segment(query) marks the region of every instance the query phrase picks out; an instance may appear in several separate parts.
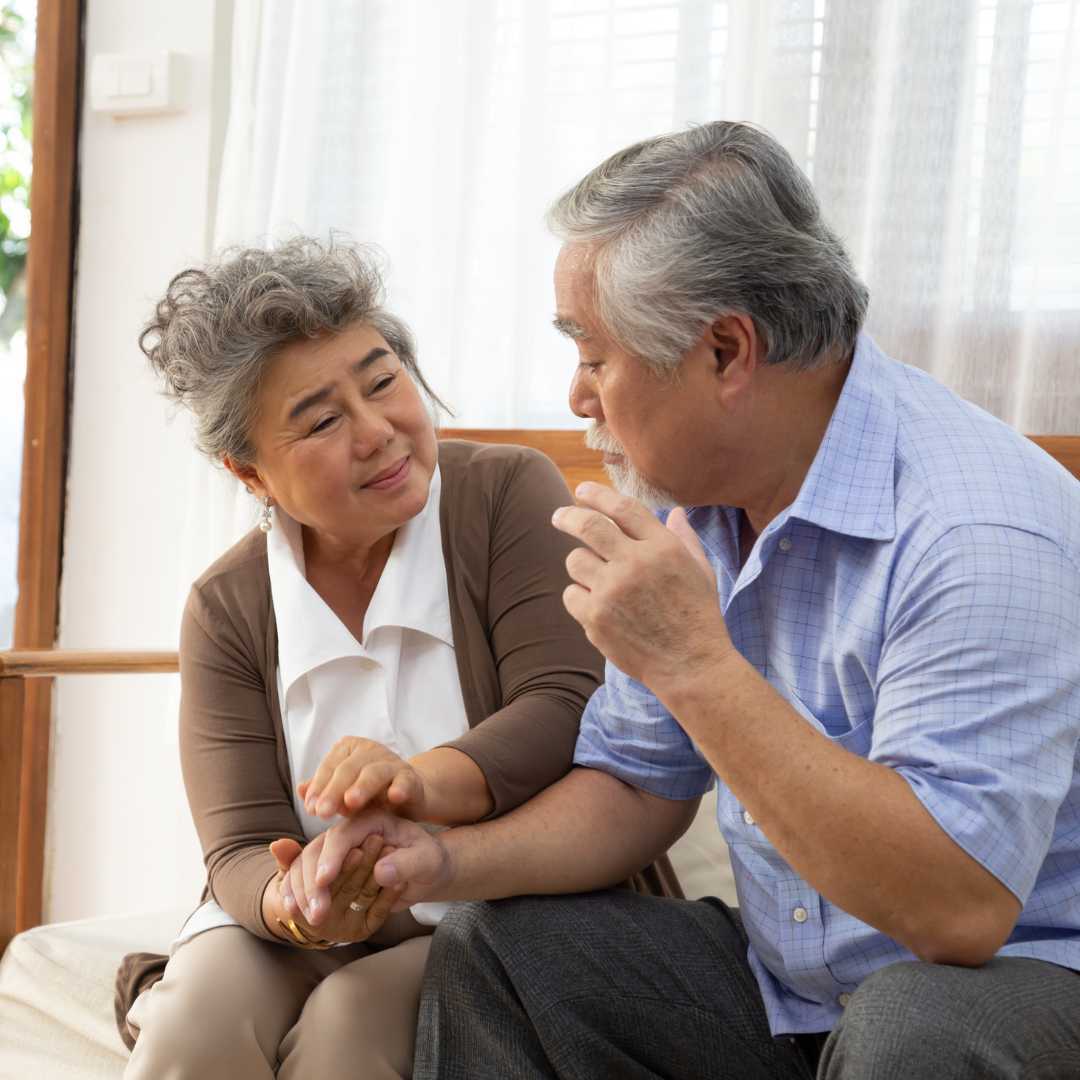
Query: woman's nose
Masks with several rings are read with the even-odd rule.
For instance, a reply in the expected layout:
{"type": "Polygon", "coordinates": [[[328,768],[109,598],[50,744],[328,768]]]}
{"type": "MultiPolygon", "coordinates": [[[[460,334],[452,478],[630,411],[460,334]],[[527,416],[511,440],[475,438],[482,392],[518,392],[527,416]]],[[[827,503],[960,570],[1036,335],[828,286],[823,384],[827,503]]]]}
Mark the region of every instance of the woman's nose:
{"type": "Polygon", "coordinates": [[[395,429],[389,419],[381,414],[370,410],[363,410],[353,422],[353,444],[359,457],[367,458],[385,448],[392,441],[395,429]]]}

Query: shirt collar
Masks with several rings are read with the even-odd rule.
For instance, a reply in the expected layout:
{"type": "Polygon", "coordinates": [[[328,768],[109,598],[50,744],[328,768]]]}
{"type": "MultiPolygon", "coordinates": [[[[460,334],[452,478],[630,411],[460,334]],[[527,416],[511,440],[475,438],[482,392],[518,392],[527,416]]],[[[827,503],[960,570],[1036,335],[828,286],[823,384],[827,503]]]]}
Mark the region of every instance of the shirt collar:
{"type": "Polygon", "coordinates": [[[842,535],[885,541],[895,536],[895,465],[897,422],[894,388],[888,360],[866,334],[860,334],[848,375],[821,444],[788,515],[842,535]]]}
{"type": "Polygon", "coordinates": [[[380,627],[394,626],[423,632],[447,644],[453,644],[439,514],[441,478],[437,465],[431,480],[427,502],[420,513],[400,527],[365,617],[363,644],[356,639],[306,579],[301,527],[279,507],[274,510],[275,526],[267,536],[268,567],[278,635],[278,661],[284,694],[297,679],[322,665],[343,657],[367,657],[372,635],[380,627]]]}
{"type": "Polygon", "coordinates": [[[376,629],[385,626],[406,628],[421,632],[452,646],[453,642],[440,518],[441,474],[437,464],[431,480],[427,502],[420,513],[400,528],[365,618],[364,628],[365,644],[376,629]]]}

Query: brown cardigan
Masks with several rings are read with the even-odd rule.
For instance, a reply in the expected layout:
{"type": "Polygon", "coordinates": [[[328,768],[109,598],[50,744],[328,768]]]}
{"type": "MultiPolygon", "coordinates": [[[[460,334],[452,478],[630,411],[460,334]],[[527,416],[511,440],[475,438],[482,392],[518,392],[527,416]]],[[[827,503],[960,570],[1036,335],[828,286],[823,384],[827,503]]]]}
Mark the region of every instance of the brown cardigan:
{"type": "MultiPolygon", "coordinates": [[[[561,596],[567,580],[564,561],[575,542],[550,526],[551,512],[571,500],[559,472],[546,456],[525,448],[444,440],[438,449],[442,483],[440,519],[456,660],[470,731],[449,745],[469,755],[483,771],[493,796],[496,816],[516,807],[566,774],[571,767],[581,712],[602,678],[603,662],[563,606],[561,596]]],[[[277,631],[271,597],[265,537],[256,529],[217,560],[193,586],[183,618],[180,648],[181,685],[180,748],[185,785],[209,876],[204,892],[254,935],[277,942],[262,920],[262,893],[277,869],[267,845],[281,836],[307,842],[295,813],[277,686],[277,631]]],[[[126,957],[118,978],[117,1018],[124,1036],[126,1009],[163,968],[162,957],[126,957]]],[[[682,895],[666,856],[634,878],[630,887],[659,895],[682,895]]]]}

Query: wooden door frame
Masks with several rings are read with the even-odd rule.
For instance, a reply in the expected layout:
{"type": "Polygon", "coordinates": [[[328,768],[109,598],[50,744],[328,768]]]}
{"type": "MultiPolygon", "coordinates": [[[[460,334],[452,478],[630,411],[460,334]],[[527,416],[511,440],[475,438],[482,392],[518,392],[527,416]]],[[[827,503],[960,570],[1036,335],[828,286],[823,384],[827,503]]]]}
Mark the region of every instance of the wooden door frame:
{"type": "MultiPolygon", "coordinates": [[[[47,648],[54,644],[57,627],[68,437],[73,271],[77,231],[77,150],[83,62],[83,3],[79,0],[38,0],[34,66],[31,204],[31,233],[27,269],[27,359],[18,556],[18,593],[14,629],[15,649],[47,648]]],[[[0,756],[0,786],[6,790],[5,806],[17,814],[14,830],[6,819],[0,842],[0,940],[41,922],[52,693],[52,679],[40,679],[26,685],[24,694],[0,685],[0,697],[22,708],[9,712],[0,740],[6,752],[0,756]]]]}

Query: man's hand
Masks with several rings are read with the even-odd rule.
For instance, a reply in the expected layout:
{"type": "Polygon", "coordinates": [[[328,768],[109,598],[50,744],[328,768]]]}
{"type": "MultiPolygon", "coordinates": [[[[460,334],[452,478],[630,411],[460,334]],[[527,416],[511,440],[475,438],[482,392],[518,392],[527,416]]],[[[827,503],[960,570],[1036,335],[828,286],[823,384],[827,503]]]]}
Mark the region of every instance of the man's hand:
{"type": "Polygon", "coordinates": [[[373,810],[338,823],[312,841],[305,850],[302,868],[295,865],[287,883],[310,912],[309,921],[321,926],[321,912],[328,909],[332,886],[346,866],[350,851],[378,840],[382,853],[374,867],[373,883],[394,896],[392,911],[399,911],[424,900],[440,898],[440,891],[453,877],[449,853],[437,834],[431,834],[421,826],[385,811],[373,810]]]}
{"type": "Polygon", "coordinates": [[[319,911],[317,920],[311,917],[311,907],[302,890],[304,854],[321,840],[321,836],[302,849],[296,841],[289,839],[277,840],[269,847],[279,866],[279,877],[267,887],[276,890],[277,917],[284,922],[291,918],[307,937],[337,942],[362,942],[380,929],[393,909],[399,890],[381,888],[374,878],[373,869],[380,856],[389,850],[378,835],[371,835],[359,846],[348,851],[343,860],[342,873],[325,894],[325,904],[319,911]],[[303,904],[298,903],[292,888],[294,875],[299,879],[303,904]]]}
{"type": "Polygon", "coordinates": [[[560,508],[552,518],[554,526],[588,545],[571,552],[565,564],[574,583],[564,591],[564,603],[569,613],[583,626],[590,641],[617,667],[664,699],[666,689],[707,663],[722,658],[733,649],[719,605],[715,577],[702,548],[681,507],[671,511],[666,529],[642,504],[603,485],[587,482],[577,487],[578,506],[560,508]]]}
{"type": "Polygon", "coordinates": [[[423,778],[413,765],[382,744],[369,739],[348,736],[340,739],[326,756],[312,778],[298,785],[298,791],[309,813],[328,819],[340,814],[354,814],[369,806],[386,805],[399,815],[415,819],[423,818],[425,806],[425,786],[423,778]]]}

